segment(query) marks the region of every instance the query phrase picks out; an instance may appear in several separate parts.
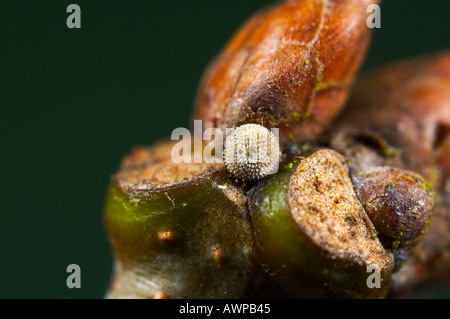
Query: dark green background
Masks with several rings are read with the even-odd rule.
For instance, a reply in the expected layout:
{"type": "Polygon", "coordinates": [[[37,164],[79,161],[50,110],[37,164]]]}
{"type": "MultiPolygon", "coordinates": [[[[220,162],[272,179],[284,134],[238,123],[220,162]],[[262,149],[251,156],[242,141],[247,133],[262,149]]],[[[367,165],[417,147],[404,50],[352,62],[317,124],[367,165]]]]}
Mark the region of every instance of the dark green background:
{"type": "MultiPolygon", "coordinates": [[[[232,33],[250,14],[271,1],[228,0],[224,1],[61,1],[2,1],[0,5],[0,126],[1,130],[0,209],[0,298],[100,298],[104,296],[112,269],[112,256],[102,224],[102,209],[105,193],[110,177],[117,169],[121,159],[133,145],[148,144],[168,136],[175,127],[187,127],[197,86],[205,66],[224,44],[232,33]],[[71,3],[79,4],[82,11],[82,29],[67,29],[66,24],[66,6],[71,3]],[[72,263],[80,264],[82,289],[66,288],[66,266],[72,263]]],[[[369,68],[394,60],[450,47],[450,2],[439,0],[389,0],[382,4],[382,29],[375,30],[371,50],[364,68],[369,68]]]]}

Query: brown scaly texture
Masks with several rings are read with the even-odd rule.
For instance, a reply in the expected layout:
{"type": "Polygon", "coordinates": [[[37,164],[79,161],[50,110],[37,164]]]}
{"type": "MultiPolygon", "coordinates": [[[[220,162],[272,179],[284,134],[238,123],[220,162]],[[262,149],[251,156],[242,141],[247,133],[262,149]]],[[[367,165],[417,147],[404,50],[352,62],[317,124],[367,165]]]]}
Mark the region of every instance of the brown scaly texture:
{"type": "Polygon", "coordinates": [[[375,263],[384,271],[391,266],[392,258],[383,248],[376,235],[376,231],[358,199],[355,193],[342,156],[331,150],[321,150],[308,157],[299,165],[291,179],[289,201],[293,218],[300,229],[323,249],[329,251],[339,259],[345,260],[348,265],[353,263],[367,266],[375,263]]]}
{"type": "Polygon", "coordinates": [[[366,9],[369,4],[379,2],[374,0],[324,0],[320,1],[298,0],[284,1],[260,11],[244,24],[205,73],[197,98],[197,108],[194,118],[203,120],[205,127],[229,128],[248,123],[256,123],[268,127],[280,127],[280,145],[286,146],[295,142],[309,141],[318,135],[344,104],[350,87],[365,54],[370,35],[369,30],[366,25],[366,9]]]}
{"type": "Polygon", "coordinates": [[[123,189],[129,192],[142,192],[167,187],[167,185],[176,185],[192,179],[200,178],[214,172],[225,171],[224,165],[217,163],[175,163],[172,159],[171,154],[173,147],[179,142],[175,141],[163,141],[152,147],[135,147],[130,154],[123,159],[122,166],[118,173],[115,176],[115,182],[123,189]]]}
{"type": "Polygon", "coordinates": [[[407,296],[415,292],[418,287],[426,282],[433,283],[446,282],[450,277],[450,205],[449,201],[450,183],[450,51],[393,64],[371,72],[358,84],[346,108],[331,130],[331,145],[339,151],[358,162],[357,169],[366,170],[375,165],[392,165],[421,173],[437,192],[436,207],[428,234],[420,245],[412,251],[412,255],[401,269],[394,277],[393,296],[407,296]]]}

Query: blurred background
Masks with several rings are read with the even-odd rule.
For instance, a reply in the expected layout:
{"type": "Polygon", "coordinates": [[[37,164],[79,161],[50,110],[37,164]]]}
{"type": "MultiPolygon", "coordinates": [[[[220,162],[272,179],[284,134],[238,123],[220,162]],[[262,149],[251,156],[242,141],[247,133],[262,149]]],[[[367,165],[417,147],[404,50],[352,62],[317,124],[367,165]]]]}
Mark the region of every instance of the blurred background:
{"type": "MultiPolygon", "coordinates": [[[[112,254],[102,223],[102,212],[106,190],[111,176],[118,169],[121,159],[135,145],[147,145],[169,136],[175,127],[188,127],[198,83],[207,64],[219,51],[239,25],[256,10],[272,2],[267,0],[187,1],[58,1],[5,1],[0,4],[0,134],[2,150],[0,160],[0,298],[103,298],[112,272],[112,254]],[[81,289],[68,289],[66,285],[66,267],[73,263],[81,266],[81,289]],[[81,29],[68,29],[66,8],[71,2],[81,6],[81,29]]],[[[363,70],[396,60],[450,48],[450,2],[439,0],[398,0],[382,2],[382,29],[374,29],[372,45],[363,70]]],[[[450,297],[448,292],[438,296],[450,297]]]]}

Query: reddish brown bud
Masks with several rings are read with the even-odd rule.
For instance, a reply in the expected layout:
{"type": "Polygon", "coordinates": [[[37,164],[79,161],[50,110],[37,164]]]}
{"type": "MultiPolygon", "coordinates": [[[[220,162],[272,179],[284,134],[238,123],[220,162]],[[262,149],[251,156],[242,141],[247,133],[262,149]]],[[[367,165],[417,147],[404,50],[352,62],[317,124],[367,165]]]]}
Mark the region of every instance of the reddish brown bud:
{"type": "Polygon", "coordinates": [[[427,233],[422,242],[412,250],[409,258],[399,271],[394,275],[393,296],[407,296],[426,282],[435,284],[444,282],[450,278],[448,250],[450,244],[450,167],[450,51],[441,53],[392,64],[369,73],[356,87],[348,104],[341,117],[330,130],[333,146],[355,161],[352,166],[362,170],[379,165],[397,166],[419,173],[432,184],[436,194],[436,203],[431,224],[427,233]],[[352,150],[347,148],[345,140],[361,142],[352,150]],[[388,147],[382,145],[378,141],[385,141],[388,147]],[[358,150],[367,147],[364,152],[358,150]],[[343,139],[339,135],[348,137],[343,139]]]}
{"type": "Polygon", "coordinates": [[[367,5],[379,2],[375,0],[338,0],[322,1],[292,0],[281,2],[275,6],[266,8],[255,15],[238,31],[207,71],[203,79],[197,98],[197,109],[194,118],[203,120],[206,127],[229,128],[248,123],[254,123],[269,127],[280,127],[280,142],[282,146],[310,140],[317,136],[342,106],[346,99],[349,87],[352,82],[364,56],[369,39],[369,30],[366,25],[367,5]]]}
{"type": "Polygon", "coordinates": [[[399,169],[387,167],[379,167],[360,173],[356,173],[352,174],[352,181],[359,198],[364,207],[366,212],[373,223],[378,233],[378,237],[386,248],[396,250],[408,246],[413,246],[424,233],[432,211],[433,205],[433,195],[429,185],[417,174],[399,169]]]}
{"type": "Polygon", "coordinates": [[[401,158],[405,168],[419,173],[433,183],[439,182],[439,171],[443,172],[442,179],[448,178],[450,173],[450,158],[449,154],[450,140],[450,51],[436,55],[394,64],[384,67],[369,74],[357,86],[337,126],[346,129],[350,128],[359,135],[363,132],[375,132],[387,141],[389,145],[401,150],[401,158]],[[437,163],[438,167],[433,166],[437,163]]]}

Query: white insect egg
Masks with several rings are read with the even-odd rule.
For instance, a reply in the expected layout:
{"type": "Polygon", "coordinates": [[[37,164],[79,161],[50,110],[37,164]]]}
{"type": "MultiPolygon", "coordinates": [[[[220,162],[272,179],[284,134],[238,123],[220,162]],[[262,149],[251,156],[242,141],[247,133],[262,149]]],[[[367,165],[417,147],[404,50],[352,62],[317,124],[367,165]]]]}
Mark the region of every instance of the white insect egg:
{"type": "Polygon", "coordinates": [[[224,159],[225,165],[232,176],[246,180],[256,180],[272,174],[276,173],[278,169],[280,157],[280,149],[278,140],[275,134],[263,126],[256,124],[246,124],[230,130],[227,134],[225,145],[224,159]]]}

